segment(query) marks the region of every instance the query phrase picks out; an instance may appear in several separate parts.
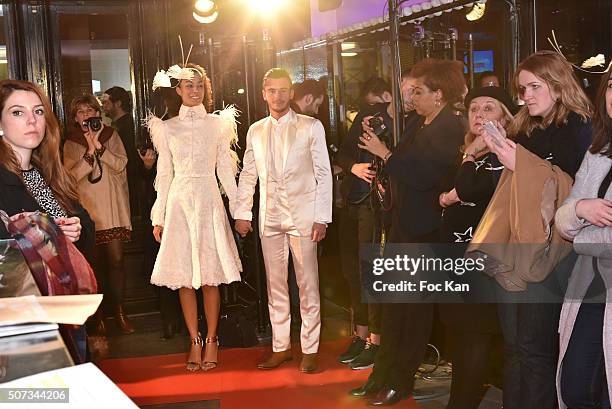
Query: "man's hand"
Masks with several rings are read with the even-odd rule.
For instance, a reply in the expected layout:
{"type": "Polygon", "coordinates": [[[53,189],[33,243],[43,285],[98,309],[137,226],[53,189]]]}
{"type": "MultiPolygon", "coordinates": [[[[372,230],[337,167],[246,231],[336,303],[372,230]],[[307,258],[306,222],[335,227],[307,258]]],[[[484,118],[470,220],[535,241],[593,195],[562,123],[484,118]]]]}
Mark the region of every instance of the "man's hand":
{"type": "Polygon", "coordinates": [[[140,150],[138,150],[138,154],[143,162],[144,167],[148,170],[152,169],[155,163],[156,159],[156,155],[154,150],[152,149],[147,149],[144,155],[141,154],[140,150]]]}
{"type": "Polygon", "coordinates": [[[240,234],[240,236],[244,238],[248,233],[253,231],[251,221],[247,220],[244,220],[239,219],[235,220],[235,227],[236,231],[240,234]]]}
{"type": "Polygon", "coordinates": [[[371,183],[372,179],[376,176],[376,172],[370,169],[371,163],[355,163],[351,169],[351,173],[352,173],[359,178],[367,182],[367,183],[371,183]]]}
{"type": "Polygon", "coordinates": [[[153,229],[153,234],[155,239],[158,243],[162,243],[161,242],[163,231],[163,226],[156,225],[153,229]]]}
{"type": "Polygon", "coordinates": [[[75,242],[79,240],[82,228],[79,217],[75,217],[63,218],[63,217],[55,220],[56,223],[60,228],[68,240],[72,242],[75,242]]]}
{"type": "Polygon", "coordinates": [[[318,223],[314,222],[312,227],[311,240],[315,242],[319,242],[325,238],[326,232],[327,227],[326,224],[318,223]]]}

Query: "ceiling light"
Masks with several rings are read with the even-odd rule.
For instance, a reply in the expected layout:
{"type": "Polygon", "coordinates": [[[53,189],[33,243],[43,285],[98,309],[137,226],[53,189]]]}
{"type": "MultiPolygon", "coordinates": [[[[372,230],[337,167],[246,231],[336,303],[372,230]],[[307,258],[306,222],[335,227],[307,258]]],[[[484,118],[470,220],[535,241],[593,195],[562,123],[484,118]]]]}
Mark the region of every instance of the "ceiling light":
{"type": "Polygon", "coordinates": [[[217,5],[214,1],[210,0],[197,0],[194,6],[194,10],[192,14],[193,18],[198,22],[202,24],[210,24],[217,20],[219,14],[217,5]]]}
{"type": "Polygon", "coordinates": [[[197,0],[194,6],[194,8],[198,13],[203,14],[211,14],[216,5],[214,1],[210,0],[197,0]]]}
{"type": "Polygon", "coordinates": [[[357,56],[357,53],[355,52],[342,52],[341,55],[343,57],[352,57],[357,56]]]}
{"type": "Polygon", "coordinates": [[[199,15],[195,12],[193,12],[193,18],[198,22],[202,24],[210,24],[214,22],[218,17],[219,13],[216,11],[207,17],[203,17],[199,15]]]}
{"type": "Polygon", "coordinates": [[[341,44],[341,48],[343,51],[348,50],[355,49],[357,45],[356,43],[352,42],[344,42],[341,44]]]}
{"type": "Polygon", "coordinates": [[[466,19],[470,21],[474,21],[479,19],[484,16],[486,5],[484,1],[479,2],[475,3],[474,4],[471,10],[467,13],[466,18],[466,19]]]}

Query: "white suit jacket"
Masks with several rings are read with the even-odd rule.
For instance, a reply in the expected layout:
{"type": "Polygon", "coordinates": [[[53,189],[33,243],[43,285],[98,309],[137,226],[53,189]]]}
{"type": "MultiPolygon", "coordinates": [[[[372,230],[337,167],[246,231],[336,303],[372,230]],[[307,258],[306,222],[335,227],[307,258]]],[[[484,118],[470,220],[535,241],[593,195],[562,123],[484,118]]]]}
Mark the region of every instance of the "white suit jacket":
{"type": "MultiPolygon", "coordinates": [[[[287,128],[286,142],[283,151],[285,187],[292,219],[301,236],[310,236],[313,222],[330,223],[332,219],[332,177],[324,130],[319,120],[303,115],[297,114],[291,109],[288,114],[290,118],[287,128]]],[[[252,220],[253,197],[257,180],[260,185],[259,233],[263,234],[266,216],[266,209],[269,154],[268,141],[272,126],[272,118],[266,117],[251,125],[246,138],[246,148],[243,160],[243,168],[240,174],[234,219],[252,220]]]]}

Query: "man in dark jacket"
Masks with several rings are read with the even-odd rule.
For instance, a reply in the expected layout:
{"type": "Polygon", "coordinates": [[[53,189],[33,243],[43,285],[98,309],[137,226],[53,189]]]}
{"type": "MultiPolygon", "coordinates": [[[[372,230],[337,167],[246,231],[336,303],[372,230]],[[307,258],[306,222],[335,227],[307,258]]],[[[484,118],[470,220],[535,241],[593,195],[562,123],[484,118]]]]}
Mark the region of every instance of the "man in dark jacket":
{"type": "Polygon", "coordinates": [[[362,120],[368,116],[375,116],[381,119],[386,129],[387,137],[392,126],[392,108],[390,108],[390,86],[383,78],[372,78],[365,83],[361,93],[364,104],[354,120],[347,136],[342,142],[337,157],[337,163],[342,168],[344,176],[341,187],[344,206],[340,222],[342,245],[341,259],[343,272],[349,286],[351,307],[355,324],[353,339],[347,350],[339,356],[339,362],[348,364],[353,369],[365,369],[373,366],[376,353],[380,344],[380,320],[381,304],[367,304],[361,301],[361,272],[364,267],[360,265],[359,249],[360,245],[380,242],[381,234],[381,227],[378,201],[372,187],[376,172],[374,168],[374,156],[358,147],[359,138],[363,133],[362,120]]]}
{"type": "Polygon", "coordinates": [[[124,145],[128,159],[127,169],[127,173],[130,201],[131,214],[136,215],[140,214],[140,201],[139,199],[142,195],[142,183],[139,183],[141,171],[141,166],[139,156],[136,147],[134,120],[132,116],[132,99],[129,93],[122,87],[115,86],[106,90],[102,98],[102,107],[104,112],[112,121],[111,126],[116,129],[124,145]]]}

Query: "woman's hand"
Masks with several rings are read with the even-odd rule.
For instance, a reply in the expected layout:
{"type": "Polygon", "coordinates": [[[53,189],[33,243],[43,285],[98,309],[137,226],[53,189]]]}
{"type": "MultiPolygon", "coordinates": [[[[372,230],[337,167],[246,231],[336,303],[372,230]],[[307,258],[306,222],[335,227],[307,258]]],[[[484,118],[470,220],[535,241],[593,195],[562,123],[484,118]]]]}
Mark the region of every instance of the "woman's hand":
{"type": "Polygon", "coordinates": [[[158,243],[162,243],[161,242],[163,231],[163,226],[156,225],[153,229],[153,234],[155,239],[158,243]]]}
{"type": "Polygon", "coordinates": [[[464,148],[464,153],[473,155],[475,158],[479,157],[481,152],[488,150],[487,144],[486,144],[484,139],[483,132],[479,135],[468,145],[464,148]]]}
{"type": "Polygon", "coordinates": [[[75,242],[79,240],[81,234],[82,226],[78,217],[70,217],[66,218],[62,217],[55,220],[56,223],[60,228],[68,240],[72,242],[75,242]]]}
{"type": "Polygon", "coordinates": [[[101,129],[96,132],[94,132],[90,129],[86,132],[85,133],[85,137],[88,142],[88,146],[89,144],[91,149],[92,146],[94,150],[98,150],[102,148],[102,144],[99,142],[99,138],[104,128],[103,126],[101,129]]]}
{"type": "Polygon", "coordinates": [[[354,175],[368,183],[370,183],[375,176],[376,172],[370,169],[372,163],[356,163],[352,166],[351,171],[354,175]]]}
{"type": "Polygon", "coordinates": [[[603,227],[612,226],[612,201],[607,200],[605,199],[593,198],[591,199],[583,199],[578,201],[575,208],[577,217],[587,220],[590,223],[599,227],[603,227]]]}
{"type": "Polygon", "coordinates": [[[88,131],[84,133],[84,136],[88,146],[87,149],[87,154],[92,155],[93,155],[96,149],[96,147],[95,143],[93,139],[93,135],[88,131]]]}
{"type": "Polygon", "coordinates": [[[485,130],[483,134],[484,141],[489,149],[497,156],[499,160],[508,170],[513,171],[515,170],[516,156],[516,143],[508,138],[505,130],[497,120],[494,124],[501,135],[501,137],[495,137],[485,130]]]}
{"type": "Polygon", "coordinates": [[[384,159],[387,154],[391,152],[381,140],[370,130],[366,130],[360,138],[361,144],[358,144],[358,147],[365,150],[378,157],[384,159]]]}
{"type": "Polygon", "coordinates": [[[439,197],[439,203],[442,208],[445,208],[450,206],[460,201],[455,188],[454,187],[451,191],[441,193],[439,197]]]}

